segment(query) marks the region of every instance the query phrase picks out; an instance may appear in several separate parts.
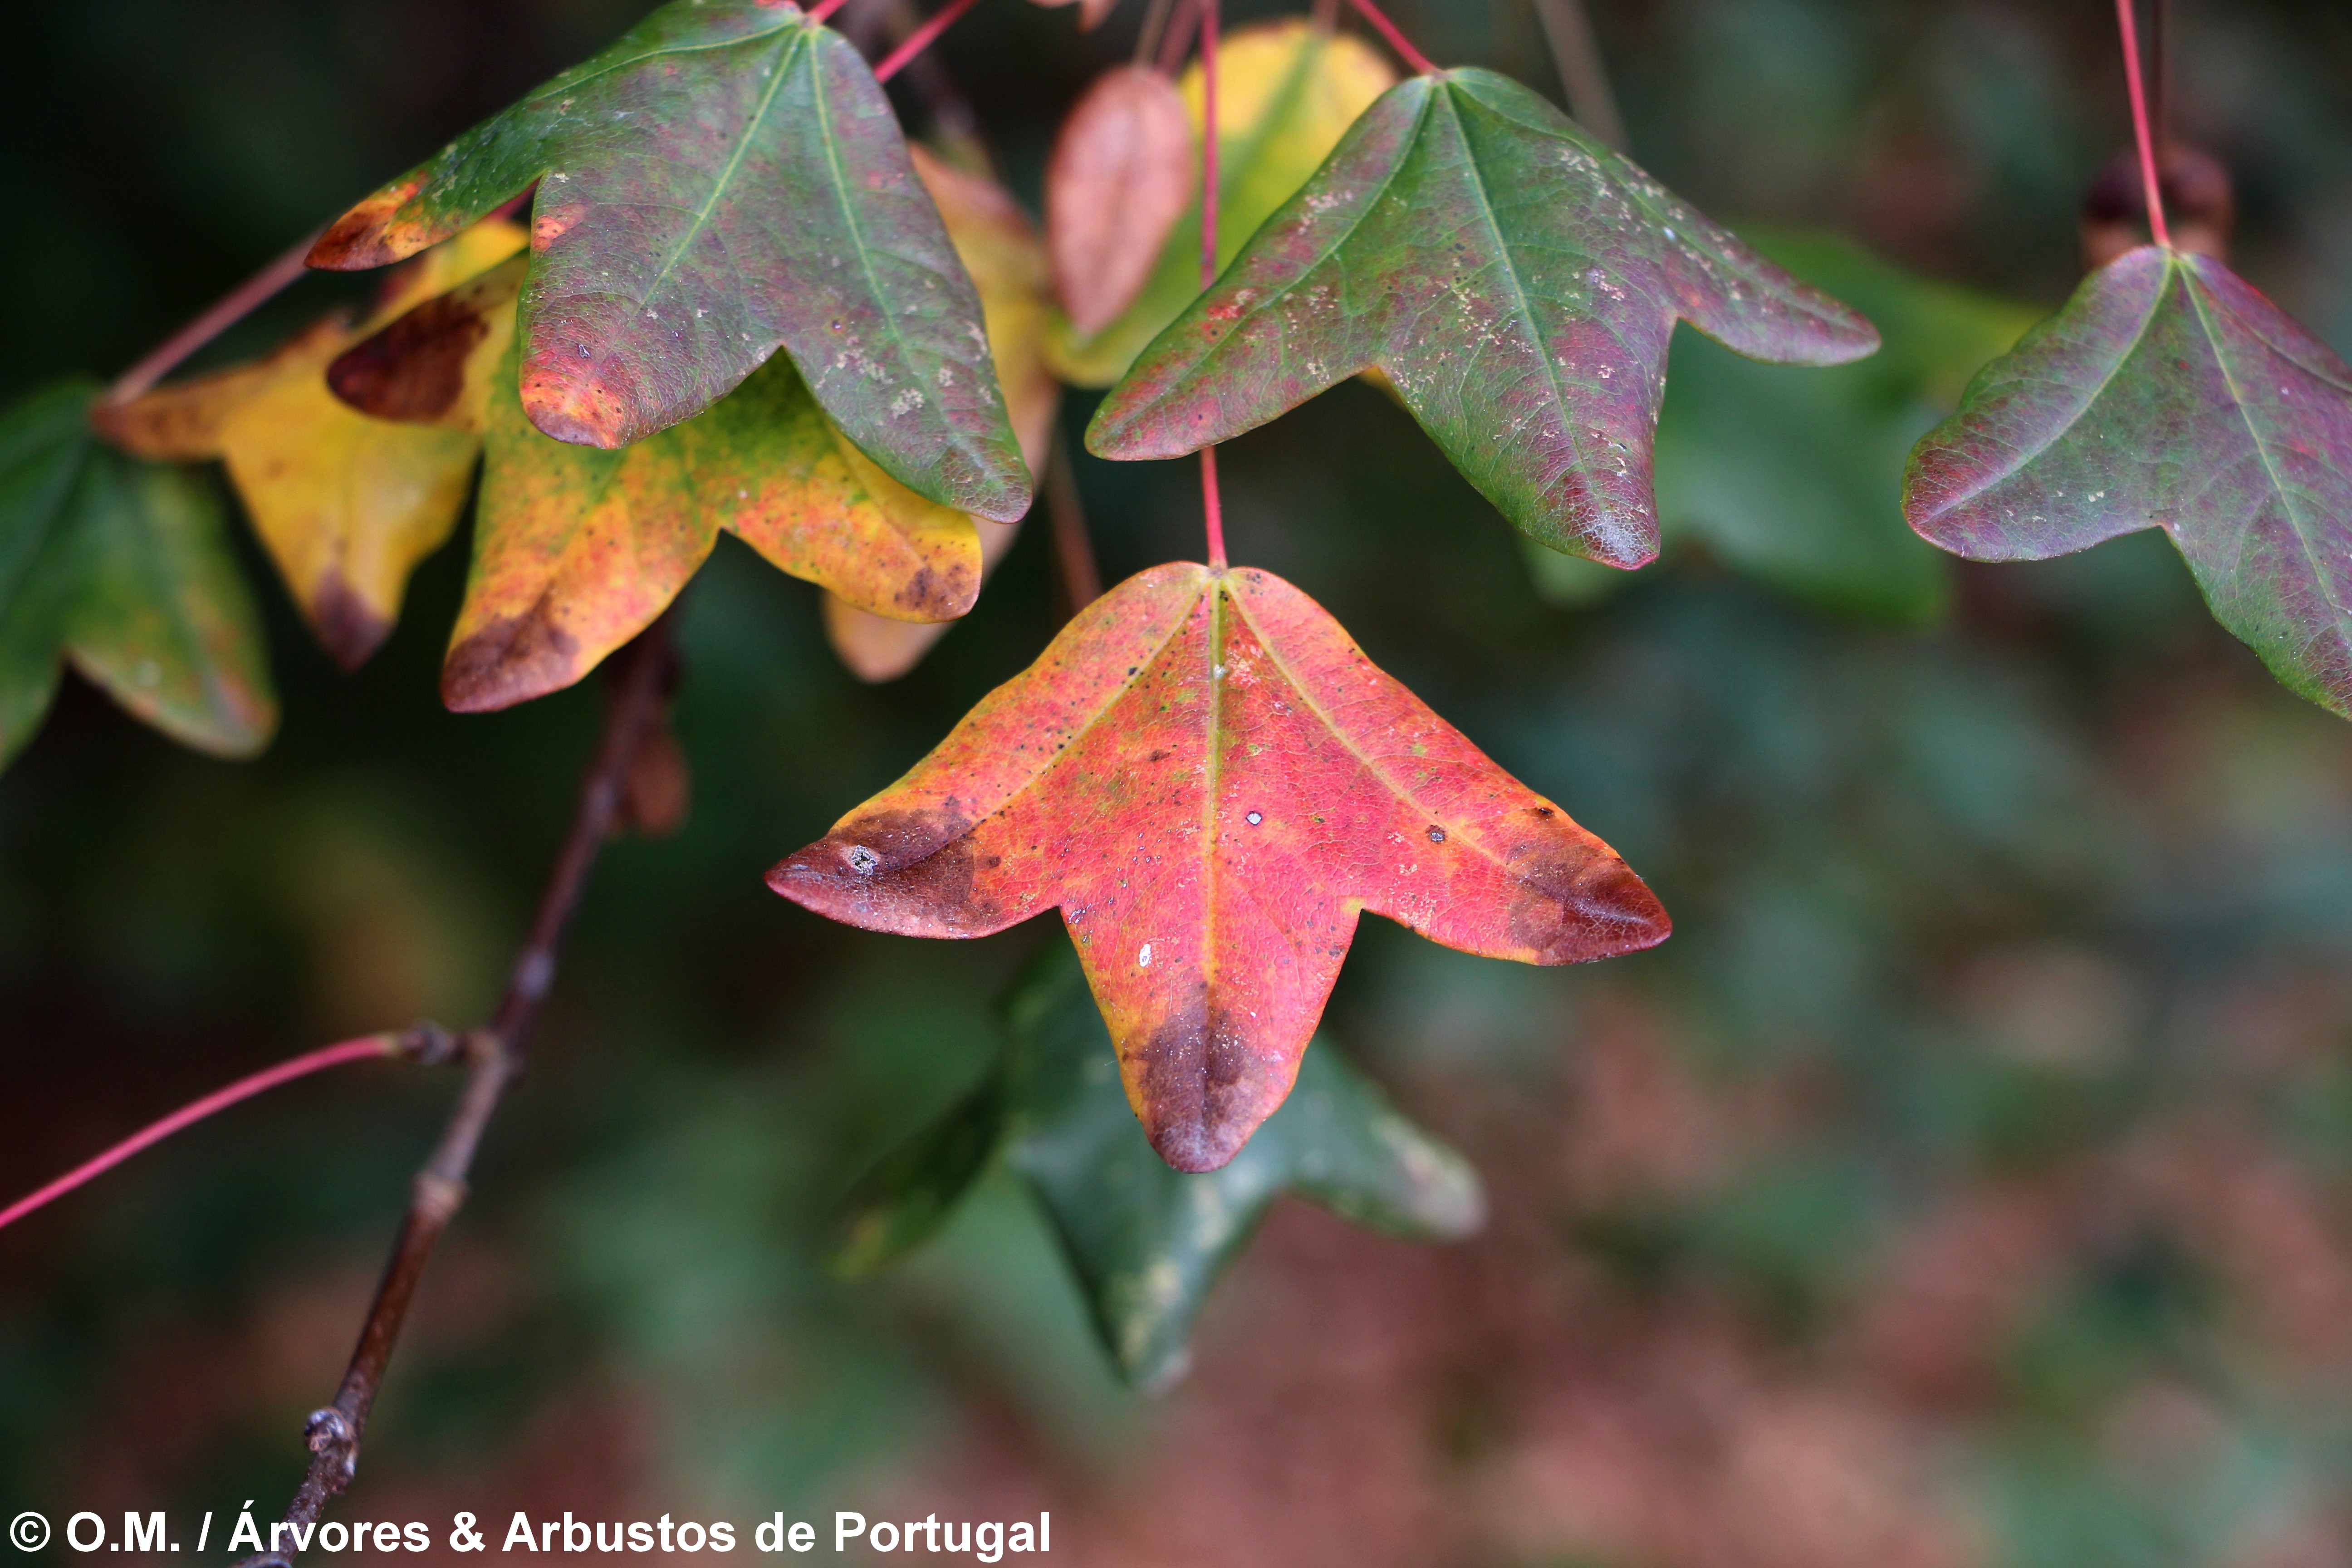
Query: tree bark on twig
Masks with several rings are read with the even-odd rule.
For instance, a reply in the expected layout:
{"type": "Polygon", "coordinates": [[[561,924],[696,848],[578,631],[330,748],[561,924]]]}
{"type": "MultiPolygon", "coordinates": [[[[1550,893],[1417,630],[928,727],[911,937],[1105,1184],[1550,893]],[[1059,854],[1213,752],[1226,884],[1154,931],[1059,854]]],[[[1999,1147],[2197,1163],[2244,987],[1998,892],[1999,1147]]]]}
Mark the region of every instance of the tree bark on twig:
{"type": "MultiPolygon", "coordinates": [[[[328,1502],[347,1489],[354,1476],[367,1422],[426,1262],[467,1195],[468,1173],[485,1131],[505,1092],[523,1068],[528,1040],[553,982],[559,951],[601,849],[619,826],[632,765],[639,751],[661,727],[677,674],[673,608],[614,657],[602,733],[530,933],[490,1026],[467,1034],[460,1046],[467,1079],[436,1145],[415,1178],[411,1201],[346,1372],[332,1401],[311,1415],[305,1432],[311,1463],[282,1522],[296,1530],[317,1523],[328,1502]]],[[[273,1533],[272,1549],[246,1559],[239,1568],[291,1568],[296,1552],[273,1533]]]]}

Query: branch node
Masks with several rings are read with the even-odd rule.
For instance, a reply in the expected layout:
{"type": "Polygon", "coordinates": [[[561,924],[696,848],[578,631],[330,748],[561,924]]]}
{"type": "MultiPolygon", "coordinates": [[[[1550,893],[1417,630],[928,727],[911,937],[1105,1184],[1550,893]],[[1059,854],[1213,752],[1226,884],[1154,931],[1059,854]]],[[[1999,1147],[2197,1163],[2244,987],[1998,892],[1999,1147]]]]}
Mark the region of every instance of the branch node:
{"type": "Polygon", "coordinates": [[[414,1183],[414,1206],[418,1216],[437,1228],[446,1226],[462,1205],[469,1193],[467,1184],[429,1172],[419,1173],[414,1183]]]}
{"type": "Polygon", "coordinates": [[[436,1067],[448,1065],[458,1060],[467,1048],[465,1039],[454,1032],[430,1020],[423,1020],[405,1030],[397,1038],[395,1047],[398,1053],[423,1066],[436,1067]]]}
{"type": "Polygon", "coordinates": [[[345,1413],[332,1405],[314,1411],[310,1416],[305,1428],[305,1443],[314,1455],[325,1455],[338,1451],[344,1477],[347,1480],[355,1471],[357,1435],[345,1413]]]}

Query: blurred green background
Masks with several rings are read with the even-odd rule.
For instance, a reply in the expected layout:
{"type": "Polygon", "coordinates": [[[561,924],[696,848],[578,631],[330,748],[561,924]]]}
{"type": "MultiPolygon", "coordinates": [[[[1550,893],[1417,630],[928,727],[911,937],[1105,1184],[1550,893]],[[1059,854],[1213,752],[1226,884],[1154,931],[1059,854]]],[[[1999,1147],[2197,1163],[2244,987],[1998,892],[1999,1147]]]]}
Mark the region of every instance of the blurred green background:
{"type": "MultiPolygon", "coordinates": [[[[2286,695],[2213,624],[2158,536],[2042,565],[1963,569],[1911,545],[1894,505],[1902,451],[2008,333],[2062,300],[2079,274],[2076,202],[2124,131],[2111,8],[2097,0],[1594,0],[1595,22],[1641,159],[1675,189],[1867,309],[1888,331],[1885,360],[1838,374],[1751,368],[1682,334],[1661,449],[1669,557],[1622,582],[1541,568],[1388,400],[1352,383],[1226,449],[1234,553],[1293,578],[1444,715],[1626,854],[1678,920],[1664,949],[1579,972],[1536,971],[1455,955],[1369,920],[1331,1007],[1329,1037],[1480,1166],[1496,1212],[1476,1240],[1416,1248],[1282,1205],[1209,1308],[1190,1382],[1156,1402],[1118,1388],[1027,1199],[992,1178],[937,1244],[877,1281],[835,1284],[814,1261],[827,1207],[866,1164],[981,1074],[995,1047],[989,1001],[1053,924],[971,944],[912,942],[834,928],[768,894],[759,873],[905,767],[1055,629],[1051,550],[1032,527],[972,615],[905,681],[861,688],[826,651],[814,594],[725,541],[688,605],[678,728],[695,771],[694,815],[676,838],[616,845],[596,877],[527,1079],[493,1131],[472,1205],[434,1266],[343,1518],[733,1517],[1055,1515],[1055,1551],[1086,1565],[2318,1568],[2351,1561],[2352,730],[2286,695]]],[[[0,795],[0,1195],[14,1195],[197,1091],[309,1045],[422,1016],[468,1023],[494,996],[559,834],[598,718],[591,686],[489,719],[443,713],[434,675],[463,575],[457,544],[427,563],[392,644],[349,680],[309,641],[257,554],[288,718],[262,761],[226,765],[177,751],[75,682],[0,795]]],[[[19,13],[1,58],[0,397],[70,369],[113,373],[304,230],[635,19],[629,0],[129,0],[19,13]]],[[[278,1509],[299,1476],[301,1417],[332,1390],[407,1185],[454,1086],[446,1075],[362,1068],[235,1110],[0,1237],[0,1511],[278,1509]]],[[[2340,348],[2352,347],[2352,13],[2326,0],[2178,0],[2176,123],[2236,175],[2241,270],[2340,348]]],[[[1083,38],[1068,13],[989,0],[938,51],[1030,199],[1060,106],[1132,40],[1140,0],[1083,38]]],[[[1192,468],[1078,463],[1107,575],[1198,549],[1192,468]]],[[[1525,0],[1397,0],[1397,17],[1432,55],[1558,84],[1525,0]]],[[[339,296],[313,279],[215,351],[250,353],[339,296]]]]}

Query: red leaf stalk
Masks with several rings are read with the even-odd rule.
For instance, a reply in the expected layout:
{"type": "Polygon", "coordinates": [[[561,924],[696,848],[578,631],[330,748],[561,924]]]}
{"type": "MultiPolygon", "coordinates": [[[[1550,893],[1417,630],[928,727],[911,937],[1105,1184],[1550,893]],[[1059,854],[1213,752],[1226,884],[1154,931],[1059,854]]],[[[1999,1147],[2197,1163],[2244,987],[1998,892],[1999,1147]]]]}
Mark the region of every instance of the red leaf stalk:
{"type": "Polygon", "coordinates": [[[2116,0],[2129,98],[2144,184],[2151,236],[2157,244],[2170,248],[2171,243],[2163,209],[2154,137],[2138,44],[2135,0],[2116,0]]]}
{"type": "Polygon", "coordinates": [[[912,32],[874,68],[877,82],[887,82],[974,5],[977,0],[952,0],[912,32]]]}
{"type": "Polygon", "coordinates": [[[144,394],[179,364],[306,273],[306,258],[320,236],[315,233],[301,240],[211,307],[121,375],[105,395],[106,403],[126,403],[144,394]]]}
{"type": "Polygon", "coordinates": [[[1439,68],[1413,46],[1398,26],[1370,0],[1350,0],[1355,8],[1401,58],[1417,73],[1425,75],[1437,74],[1439,68]]]}
{"type": "Polygon", "coordinates": [[[807,19],[810,23],[821,25],[846,4],[848,0],[822,0],[817,4],[807,11],[807,19]]]}
{"type": "MultiPolygon", "coordinates": [[[[1202,0],[1199,6],[1203,97],[1202,197],[1201,287],[1204,292],[1213,286],[1218,271],[1220,170],[1220,130],[1218,107],[1220,0],[1202,0]]],[[[1213,445],[1201,452],[1202,497],[1208,566],[1221,570],[1227,564],[1221,500],[1213,445]]]]}
{"type": "Polygon", "coordinates": [[[404,1037],[398,1034],[379,1034],[321,1047],[237,1080],[191,1103],[152,1124],[0,1212],[0,1229],[35,1212],[173,1133],[229,1107],[281,1084],[350,1062],[403,1054],[404,1037]]]}

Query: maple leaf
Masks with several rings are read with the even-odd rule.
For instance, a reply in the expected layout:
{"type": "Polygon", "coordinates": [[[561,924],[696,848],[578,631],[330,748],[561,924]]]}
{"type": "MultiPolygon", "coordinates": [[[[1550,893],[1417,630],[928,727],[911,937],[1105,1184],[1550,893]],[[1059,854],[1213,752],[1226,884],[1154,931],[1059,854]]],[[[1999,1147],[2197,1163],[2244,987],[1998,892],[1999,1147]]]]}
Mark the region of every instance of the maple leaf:
{"type": "Polygon", "coordinates": [[[1099,408],[1087,437],[1097,455],[1122,459],[1172,458],[1234,437],[1368,367],[1377,367],[1455,466],[1518,528],[1543,544],[1621,567],[1653,559],[1659,541],[1649,458],[1670,334],[1678,317],[1742,354],[1790,363],[1834,364],[1872,353],[1878,337],[1860,316],[1759,256],[1528,89],[1486,70],[1460,69],[1403,81],[1366,111],[1316,175],[1260,228],[1211,290],[1156,340],[1099,408]]]}
{"type": "Polygon", "coordinates": [[[886,96],[854,47],[786,3],[672,0],[597,57],[559,76],[360,204],[330,228],[311,253],[312,266],[366,268],[399,259],[475,222],[535,183],[530,278],[521,296],[521,402],[533,424],[557,439],[610,448],[638,441],[713,405],[782,347],[832,420],[893,477],[932,501],[1006,521],[1026,511],[1030,485],[1002,407],[973,289],[919,178],[886,96]]]}
{"type": "Polygon", "coordinates": [[[878,1269],[935,1234],[995,1157],[1019,1173],[1045,1213],[1087,1300],[1100,1339],[1124,1378],[1148,1390],[1164,1390],[1186,1370],[1191,1329],[1212,1288],[1276,1198],[1291,1191],[1355,1223],[1403,1237],[1446,1241],[1473,1232],[1484,1218],[1484,1199],[1475,1173],[1458,1153],[1407,1120],[1327,1041],[1318,1037],[1301,1058],[1296,1089],[1229,1164],[1207,1173],[1171,1171],[1139,1133],[1121,1087],[1118,1062],[1072,948],[1054,942],[1016,980],[1003,1005],[1006,1044],[985,1080],[936,1121],[885,1157],[845,1201],[834,1267],[853,1276],[878,1269]]]}
{"type": "Polygon", "coordinates": [[[1046,179],[1047,226],[1056,288],[1074,327],[1086,335],[1098,332],[1134,302],[1158,261],[1171,232],[1195,199],[1193,132],[1184,98],[1169,78],[1146,66],[1117,66],[1096,79],[1067,116],[1055,143],[1046,179]]]}
{"type": "MultiPolygon", "coordinates": [[[[911,150],[919,174],[929,190],[979,295],[1010,421],[1031,471],[1045,472],[1062,390],[1045,355],[1045,341],[1053,301],[1045,245],[1026,213],[1002,185],[984,175],[949,164],[919,145],[911,150]]],[[[861,679],[882,682],[908,673],[951,624],[913,622],[876,614],[827,593],[823,605],[828,639],[846,666],[861,679]]],[[[1020,525],[976,518],[982,583],[1013,543],[1020,525]]]]}
{"type": "Polygon", "coordinates": [[[209,486],[178,468],[133,462],[95,439],[87,422],[96,386],[72,381],[37,392],[0,415],[0,763],[15,755],[36,731],[54,695],[65,659],[134,716],[192,747],[225,756],[248,756],[267,745],[278,721],[257,614],[233,557],[221,509],[209,486]]]}
{"type": "MultiPolygon", "coordinates": [[[[1307,182],[1363,111],[1397,80],[1390,63],[1360,38],[1318,27],[1307,18],[1291,18],[1242,27],[1223,38],[1218,54],[1219,266],[1232,260],[1255,228],[1307,182]]],[[[1200,294],[1201,240],[1198,191],[1192,190],[1139,294],[1118,317],[1089,335],[1075,320],[1060,321],[1047,346],[1056,372],[1075,385],[1108,387],[1123,376],[1135,357],[1200,294]]],[[[1194,145],[1206,137],[1205,91],[1202,68],[1196,60],[1179,79],[1194,145]]]]}
{"type": "Polygon", "coordinates": [[[1973,560],[2047,559],[2147,527],[2161,527],[2183,555],[2219,621],[2250,645],[2290,689],[2343,716],[2352,713],[2352,368],[2219,260],[2150,245],[2129,252],[2087,278],[2064,307],[1975,378],[1958,414],[1922,440],[1912,457],[1904,505],[1912,526],[1932,542],[1973,560]]]}
{"type": "Polygon", "coordinates": [[[989,695],[907,776],[769,873],[774,890],[820,913],[866,929],[941,937],[983,936],[1059,906],[1118,1046],[1129,1099],[1161,1156],[1181,1171],[1223,1165],[1285,1096],[1364,909],[1462,950],[1546,964],[1596,959],[1654,945],[1668,933],[1664,910],[1613,850],[1508,775],[1362,654],[1319,605],[1270,574],[1172,563],[1129,578],[1070,622],[1031,668],[989,695]]]}
{"type": "Polygon", "coordinates": [[[340,313],[315,323],[259,362],[166,385],[127,403],[98,405],[91,421],[111,442],[139,457],[184,462],[221,458],[255,527],[313,631],[346,671],[364,662],[390,633],[413,568],[449,537],[470,490],[478,442],[463,434],[368,416],[338,397],[327,384],[330,364],[418,303],[499,264],[524,245],[520,226],[492,221],[477,226],[394,274],[380,305],[356,327],[340,313]]]}

